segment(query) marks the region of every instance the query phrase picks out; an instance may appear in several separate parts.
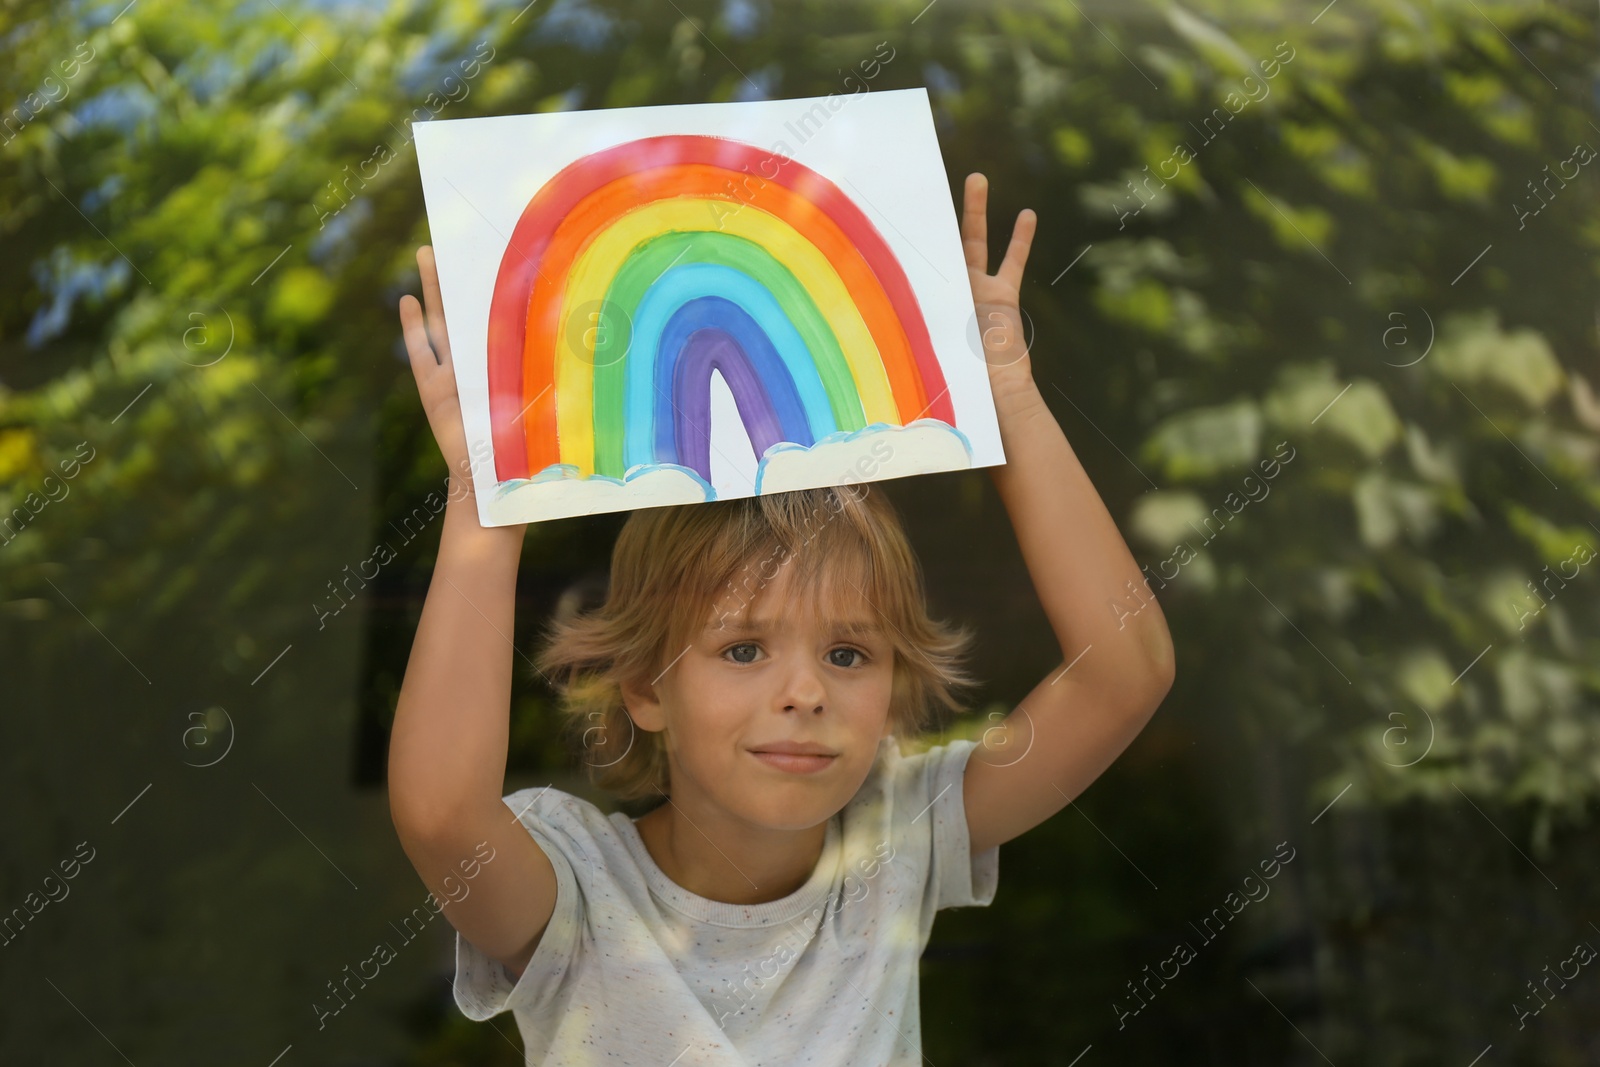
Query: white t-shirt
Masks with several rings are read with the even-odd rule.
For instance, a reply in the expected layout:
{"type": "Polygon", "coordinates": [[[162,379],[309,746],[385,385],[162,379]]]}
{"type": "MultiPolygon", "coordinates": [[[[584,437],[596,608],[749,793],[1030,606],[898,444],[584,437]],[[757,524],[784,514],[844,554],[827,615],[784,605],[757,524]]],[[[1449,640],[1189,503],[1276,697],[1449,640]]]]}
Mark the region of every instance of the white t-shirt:
{"type": "Polygon", "coordinates": [[[465,1016],[480,1021],[510,1009],[523,1036],[528,1065],[652,1064],[667,1067],[915,1067],[920,1064],[919,963],[938,909],[991,904],[998,878],[998,846],[971,857],[962,786],[965,763],[976,742],[961,739],[905,757],[893,738],[883,738],[872,770],[851,802],[829,821],[821,857],[806,885],[785,898],[752,906],[718,902],[690,893],[660,871],[626,813],[605,814],[589,802],[551,787],[519,790],[503,799],[550,858],[559,882],[554,913],[528,966],[514,985],[504,967],[457,934],[454,999],[465,1016]]]}

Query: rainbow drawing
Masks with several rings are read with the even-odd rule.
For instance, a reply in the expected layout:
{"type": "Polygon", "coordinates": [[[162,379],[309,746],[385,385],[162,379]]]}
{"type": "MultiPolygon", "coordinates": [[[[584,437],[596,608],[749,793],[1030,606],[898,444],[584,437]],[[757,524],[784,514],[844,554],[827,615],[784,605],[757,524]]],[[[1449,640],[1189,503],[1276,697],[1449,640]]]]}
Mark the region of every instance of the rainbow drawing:
{"type": "Polygon", "coordinates": [[[794,159],[726,136],[671,134],[638,138],[583,156],[556,173],[528,202],[504,246],[490,299],[486,344],[489,423],[496,480],[502,484],[551,472],[624,480],[649,467],[677,466],[710,483],[710,415],[712,375],[722,374],[759,461],[778,445],[808,447],[876,426],[904,427],[933,420],[956,429],[950,391],[911,283],[889,244],[853,200],[825,177],[794,159]]]}

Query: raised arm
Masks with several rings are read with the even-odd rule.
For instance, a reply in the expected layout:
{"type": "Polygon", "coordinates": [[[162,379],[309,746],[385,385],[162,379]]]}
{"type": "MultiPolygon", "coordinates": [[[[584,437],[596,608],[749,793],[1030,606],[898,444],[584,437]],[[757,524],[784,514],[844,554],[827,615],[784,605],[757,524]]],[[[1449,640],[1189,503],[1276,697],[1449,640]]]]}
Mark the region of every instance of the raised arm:
{"type": "Polygon", "coordinates": [[[399,309],[410,361],[430,426],[449,467],[450,480],[439,552],[397,703],[389,751],[388,775],[391,815],[404,851],[456,930],[480,950],[520,976],[553,912],[558,881],[548,858],[501,799],[508,749],[515,583],[525,526],[483,528],[477,520],[466,444],[432,250],[425,246],[417,252],[426,303],[426,322],[414,296],[402,296],[399,309]]]}
{"type": "Polygon", "coordinates": [[[963,240],[1007,464],[988,469],[1013,526],[1024,560],[1063,656],[1063,665],[1052,670],[970,757],[962,786],[974,854],[1013,838],[1059,811],[1089,786],[1134,739],[1170,689],[1175,671],[1173,647],[1163,614],[1115,524],[1036,385],[1021,329],[1018,292],[1037,217],[1030,210],[1020,214],[1005,258],[995,275],[987,275],[986,178],[974,173],[966,181],[963,240]]]}

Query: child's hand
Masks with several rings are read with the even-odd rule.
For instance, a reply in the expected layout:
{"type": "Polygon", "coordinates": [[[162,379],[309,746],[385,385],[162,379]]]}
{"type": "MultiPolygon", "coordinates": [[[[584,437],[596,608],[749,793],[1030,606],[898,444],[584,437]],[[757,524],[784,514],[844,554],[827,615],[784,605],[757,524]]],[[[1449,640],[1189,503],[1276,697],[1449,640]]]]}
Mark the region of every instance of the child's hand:
{"type": "Polygon", "coordinates": [[[470,463],[432,246],[421,246],[417,253],[426,309],[426,325],[423,316],[423,309],[409,293],[399,300],[399,313],[412,368],[422,403],[434,436],[448,467],[451,481],[449,499],[458,500],[473,494],[470,463]]]}
{"type": "Polygon", "coordinates": [[[1005,258],[995,274],[987,274],[988,253],[986,211],[988,184],[985,176],[975,171],[966,178],[962,237],[982,345],[997,408],[1003,411],[1008,401],[1027,402],[1037,396],[1020,313],[1019,290],[1037,219],[1032,209],[1024,209],[1019,215],[1005,258]]]}

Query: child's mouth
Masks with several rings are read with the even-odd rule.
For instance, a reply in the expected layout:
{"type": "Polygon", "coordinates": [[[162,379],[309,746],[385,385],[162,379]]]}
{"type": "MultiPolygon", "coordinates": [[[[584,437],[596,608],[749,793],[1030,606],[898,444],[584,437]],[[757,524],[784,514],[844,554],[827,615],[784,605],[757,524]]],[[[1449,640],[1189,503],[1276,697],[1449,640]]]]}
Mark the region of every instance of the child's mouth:
{"type": "Polygon", "coordinates": [[[764,751],[751,751],[752,755],[769,766],[788,773],[803,774],[815,773],[830,767],[837,758],[837,756],[800,754],[764,751]]]}

